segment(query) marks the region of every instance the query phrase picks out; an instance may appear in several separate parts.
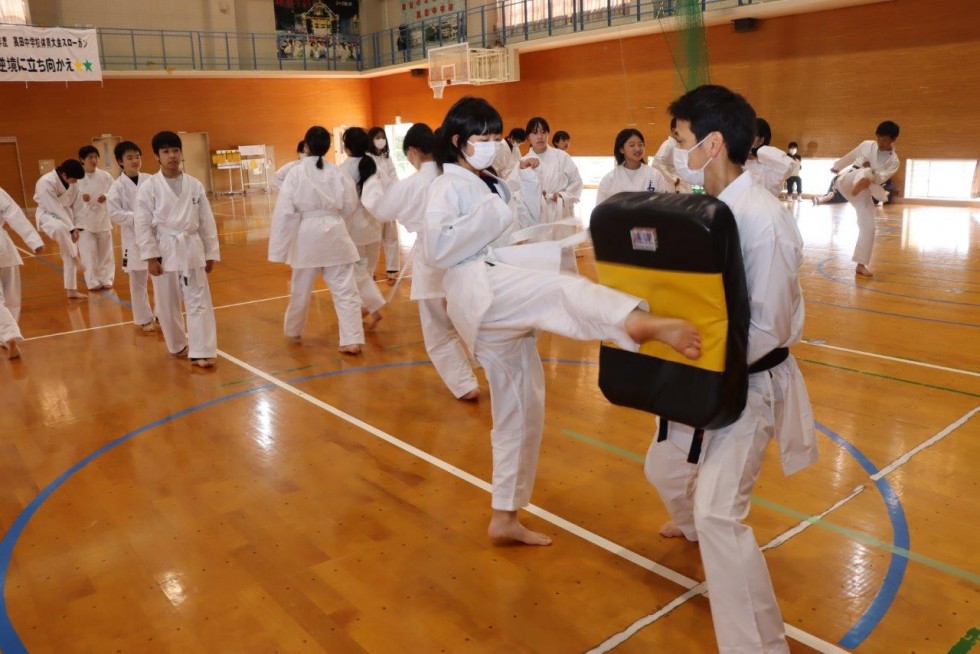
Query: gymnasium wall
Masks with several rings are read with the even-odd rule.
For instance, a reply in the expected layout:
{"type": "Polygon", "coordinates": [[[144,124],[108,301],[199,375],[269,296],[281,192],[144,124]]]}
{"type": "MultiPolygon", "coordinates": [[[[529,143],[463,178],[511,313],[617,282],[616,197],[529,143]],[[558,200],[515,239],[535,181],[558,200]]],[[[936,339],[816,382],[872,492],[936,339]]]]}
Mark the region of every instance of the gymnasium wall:
{"type": "MultiPolygon", "coordinates": [[[[104,132],[136,141],[144,150],[144,171],[154,172],[158,169],[149,144],[153,134],[162,130],[208,132],[211,150],[254,144],[274,145],[278,165],[295,158],[295,146],[310,125],[319,124],[328,127],[370,123],[369,81],[360,79],[106,79],[103,87],[95,83],[66,85],[53,83],[32,85],[0,84],[0,136],[17,136],[29,196],[38,178],[37,160],[44,159],[60,160],[77,156],[78,148],[104,132]]],[[[217,188],[226,185],[224,178],[214,175],[217,188]]]]}
{"type": "MultiPolygon", "coordinates": [[[[734,33],[729,25],[708,28],[711,81],[738,89],[774,127],[773,144],[784,148],[789,140],[799,141],[803,157],[841,156],[861,140],[873,137],[875,126],[885,118],[898,122],[903,130],[897,145],[901,158],[977,158],[980,154],[980,88],[975,83],[980,41],[974,21],[965,18],[977,15],[976,0],[944,0],[942,7],[917,0],[898,0],[886,3],[763,20],[754,32],[734,33]]],[[[506,128],[523,125],[532,114],[546,116],[553,130],[563,129],[571,133],[573,155],[611,155],[614,135],[634,122],[655,148],[668,133],[667,105],[680,91],[664,35],[656,34],[524,54],[520,58],[521,81],[505,85],[447,87],[444,101],[433,101],[425,77],[415,78],[407,74],[371,79],[372,114],[376,123],[390,123],[397,114],[405,121],[426,121],[436,127],[451,103],[466,93],[484,96],[502,112],[506,128]]]]}

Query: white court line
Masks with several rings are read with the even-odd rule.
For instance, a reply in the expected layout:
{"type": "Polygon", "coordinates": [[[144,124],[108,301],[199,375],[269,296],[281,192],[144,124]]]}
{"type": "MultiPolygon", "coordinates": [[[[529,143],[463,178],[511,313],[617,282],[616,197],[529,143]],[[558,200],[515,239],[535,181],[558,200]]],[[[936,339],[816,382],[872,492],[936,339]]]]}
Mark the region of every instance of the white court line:
{"type": "Polygon", "coordinates": [[[942,440],[968,421],[980,410],[980,406],[977,406],[957,420],[930,438],[908,452],[902,455],[870,477],[874,482],[886,476],[909,461],[914,456],[923,450],[942,440]]]}
{"type": "MultiPolygon", "coordinates": [[[[589,651],[585,654],[604,654],[616,648],[644,628],[664,617],[683,604],[699,595],[707,595],[707,583],[701,583],[673,600],[655,612],[639,619],[622,631],[610,637],[589,651]]],[[[795,526],[775,537],[760,549],[764,551],[778,547],[804,531],[818,521],[856,497],[867,488],[863,485],[855,488],[850,495],[840,500],[818,515],[802,521],[795,526]]],[[[847,651],[811,635],[784,622],[785,633],[790,637],[819,651],[836,654],[847,651]]]]}
{"type": "Polygon", "coordinates": [[[810,346],[819,347],[881,359],[896,362],[939,370],[972,376],[980,377],[980,372],[966,370],[953,368],[907,359],[847,348],[812,341],[804,339],[801,342],[810,346]]]}
{"type": "Polygon", "coordinates": [[[35,253],[20,247],[15,244],[15,248],[21,252],[22,253],[32,258],[36,256],[35,253]]]}
{"type": "MultiPolygon", "coordinates": [[[[341,410],[218,349],[217,354],[262,379],[312,404],[402,450],[486,492],[491,492],[491,485],[475,476],[395,437],[341,410]]],[[[624,547],[535,505],[528,505],[527,511],[583,539],[592,544],[692,591],[701,584],[624,547]]],[[[786,625],[787,633],[795,632],[794,638],[825,654],[847,654],[843,650],[810,634],[786,625]]]]}

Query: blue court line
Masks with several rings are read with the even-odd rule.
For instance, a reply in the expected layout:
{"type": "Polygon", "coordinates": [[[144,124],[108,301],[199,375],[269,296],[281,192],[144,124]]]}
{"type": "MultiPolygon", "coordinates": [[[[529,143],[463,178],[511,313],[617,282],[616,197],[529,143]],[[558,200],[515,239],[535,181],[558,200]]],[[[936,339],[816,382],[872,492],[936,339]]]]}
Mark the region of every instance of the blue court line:
{"type": "MultiPolygon", "coordinates": [[[[64,271],[63,267],[49,261],[43,256],[35,256],[34,259],[38,261],[43,265],[63,275],[64,271]]],[[[131,303],[119,297],[114,291],[111,291],[105,295],[117,303],[127,308],[132,308],[131,303]]],[[[92,291],[87,291],[91,294],[95,292],[92,291]]]]}
{"type": "MultiPolygon", "coordinates": [[[[136,429],[110,442],[94,451],[60,475],[47,486],[22,510],[0,541],[0,650],[5,654],[27,654],[27,650],[10,620],[4,592],[14,548],[27,524],[46,500],[75,474],[100,456],[137,436],[154,428],[203,409],[250,394],[274,388],[270,383],[212,399],[184,409],[136,429]]],[[[892,554],[892,560],[883,585],[870,606],[840,642],[842,646],[854,647],[861,643],[881,621],[891,606],[902,580],[907,563],[906,558],[892,554]]],[[[876,484],[885,501],[893,527],[893,546],[909,550],[908,528],[900,501],[887,480],[881,479],[876,484]]],[[[370,372],[384,369],[431,365],[429,360],[385,364],[317,373],[288,380],[291,384],[356,372],[370,372]]],[[[845,448],[870,475],[879,471],[859,450],[838,435],[817,423],[817,428],[845,448]]],[[[542,359],[542,363],[598,366],[598,362],[569,359],[542,359]]]]}
{"type": "Polygon", "coordinates": [[[980,307],[980,304],[920,297],[899,293],[884,290],[857,283],[852,280],[842,280],[834,277],[825,271],[826,264],[832,261],[836,261],[839,257],[830,257],[818,263],[817,270],[820,275],[834,283],[854,288],[858,288],[863,291],[876,293],[903,298],[909,300],[961,306],[976,307],[980,307]]]}
{"type": "Polygon", "coordinates": [[[829,302],[814,300],[806,298],[804,302],[808,305],[820,305],[833,307],[843,309],[870,313],[874,314],[942,324],[967,327],[980,327],[979,323],[969,323],[945,320],[933,318],[914,316],[906,314],[895,313],[838,304],[829,302]]]}
{"type": "MultiPolygon", "coordinates": [[[[870,605],[852,627],[838,643],[843,647],[854,648],[864,641],[882,620],[894,601],[907,569],[908,559],[893,552],[882,584],[870,605]]],[[[873,483],[884,501],[892,528],[893,547],[910,550],[910,535],[906,517],[901,502],[887,478],[883,477],[873,483]]],[[[842,437],[820,423],[815,423],[816,428],[846,450],[862,467],[871,477],[880,471],[862,452],[842,437]]]]}

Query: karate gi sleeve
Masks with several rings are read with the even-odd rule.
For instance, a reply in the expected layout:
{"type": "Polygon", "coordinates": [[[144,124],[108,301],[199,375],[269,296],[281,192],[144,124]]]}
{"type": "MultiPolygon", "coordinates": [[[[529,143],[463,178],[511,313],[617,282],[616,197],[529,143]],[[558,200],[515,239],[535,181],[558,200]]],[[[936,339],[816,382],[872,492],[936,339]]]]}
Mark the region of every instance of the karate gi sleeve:
{"type": "Polygon", "coordinates": [[[798,274],[801,256],[799,249],[791,242],[777,242],[774,238],[756,246],[744,253],[744,261],[751,313],[751,337],[756,339],[752,346],[753,351],[765,353],[777,348],[792,345],[788,340],[793,331],[794,310],[802,300],[798,274]]]}
{"type": "Polygon", "coordinates": [[[451,185],[446,185],[434,193],[430,193],[425,216],[424,252],[427,263],[437,268],[448,269],[478,254],[513,225],[514,217],[511,208],[495,194],[490,193],[481,197],[467,213],[461,215],[459,192],[451,185]]]}
{"type": "Polygon", "coordinates": [[[780,171],[781,177],[783,181],[788,177],[793,166],[794,159],[778,148],[770,146],[763,146],[757,151],[757,155],[760,162],[774,170],[780,171]]]}
{"type": "Polygon", "coordinates": [[[365,205],[379,222],[388,222],[399,221],[412,231],[417,231],[418,226],[409,227],[413,210],[417,213],[418,208],[412,206],[409,196],[410,185],[412,181],[412,177],[398,181],[379,197],[373,201],[370,207],[365,201],[365,205]]]}
{"type": "Polygon", "coordinates": [[[516,165],[506,182],[514,202],[518,223],[522,228],[540,224],[541,220],[540,216],[542,204],[541,179],[541,173],[539,169],[527,168],[522,169],[516,165]]]}
{"type": "Polygon", "coordinates": [[[391,188],[383,174],[377,174],[371,176],[362,188],[361,202],[364,207],[377,221],[382,223],[394,220],[394,217],[389,213],[387,218],[380,215],[375,211],[384,196],[387,188],[391,188]]]}
{"type": "Polygon", "coordinates": [[[616,171],[612,171],[604,176],[600,182],[597,194],[596,205],[600,204],[612,195],[612,182],[615,172],[616,171]]]}
{"type": "Polygon", "coordinates": [[[850,152],[839,159],[832,165],[832,172],[839,173],[849,166],[854,163],[861,154],[861,151],[864,143],[861,144],[850,152]]]}
{"type": "Polygon", "coordinates": [[[33,251],[43,246],[43,241],[34,227],[30,224],[22,210],[10,196],[0,188],[0,205],[2,205],[2,215],[3,219],[21,238],[29,247],[33,251]]]}
{"type": "Polygon", "coordinates": [[[897,156],[898,155],[893,154],[882,167],[874,170],[874,175],[872,181],[880,185],[883,184],[895,174],[900,166],[900,161],[897,156]]]}
{"type": "Polygon", "coordinates": [[[672,141],[668,137],[660,146],[654,156],[654,162],[672,169],[673,166],[673,152],[674,146],[672,141]]]}
{"type": "Polygon", "coordinates": [[[212,210],[202,185],[198,184],[195,190],[199,198],[199,226],[198,233],[204,245],[205,257],[205,261],[220,261],[220,251],[216,224],[212,210]]]}
{"type": "Polygon", "coordinates": [[[133,218],[135,235],[138,249],[145,262],[161,256],[159,245],[152,228],[153,186],[153,181],[143,184],[137,191],[133,218]]]}
{"type": "MultiPolygon", "coordinates": [[[[38,204],[38,209],[55,215],[71,229],[75,230],[75,225],[72,212],[69,208],[75,197],[71,189],[60,197],[56,193],[50,184],[44,183],[38,186],[35,195],[35,200],[38,204]]],[[[54,183],[61,184],[60,180],[54,183]]]]}
{"type": "Polygon", "coordinates": [[[124,175],[119,178],[120,182],[112,184],[107,194],[107,207],[110,218],[113,222],[121,226],[127,226],[132,227],[134,224],[132,207],[127,209],[124,205],[123,189],[119,187],[124,183],[131,183],[124,175]]]}
{"type": "Polygon", "coordinates": [[[272,178],[271,183],[276,189],[281,189],[285,181],[287,175],[293,167],[291,163],[287,163],[276,171],[272,178]]]}
{"type": "Polygon", "coordinates": [[[566,154],[565,166],[565,171],[567,179],[566,187],[560,193],[566,206],[570,206],[579,202],[583,188],[583,181],[580,174],[571,157],[566,154]]]}

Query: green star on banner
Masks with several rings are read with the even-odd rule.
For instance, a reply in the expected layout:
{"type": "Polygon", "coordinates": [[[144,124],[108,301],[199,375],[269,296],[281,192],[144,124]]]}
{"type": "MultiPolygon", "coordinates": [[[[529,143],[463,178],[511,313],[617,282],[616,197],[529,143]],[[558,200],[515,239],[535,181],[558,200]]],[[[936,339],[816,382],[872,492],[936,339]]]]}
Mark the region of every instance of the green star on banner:
{"type": "Polygon", "coordinates": [[[92,62],[88,60],[87,59],[84,63],[84,67],[86,71],[91,72],[92,70],[92,62]]]}

